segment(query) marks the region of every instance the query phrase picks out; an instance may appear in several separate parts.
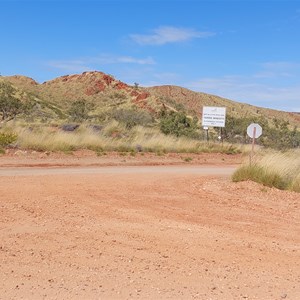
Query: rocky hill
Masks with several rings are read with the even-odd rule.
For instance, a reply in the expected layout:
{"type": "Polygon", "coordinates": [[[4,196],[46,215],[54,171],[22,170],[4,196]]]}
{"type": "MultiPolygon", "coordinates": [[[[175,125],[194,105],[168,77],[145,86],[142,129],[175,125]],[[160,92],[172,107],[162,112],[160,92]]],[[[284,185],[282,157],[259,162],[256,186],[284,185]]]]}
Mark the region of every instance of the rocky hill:
{"type": "Polygon", "coordinates": [[[174,105],[184,106],[188,110],[195,113],[201,117],[202,115],[202,106],[215,106],[226,107],[227,113],[234,117],[252,116],[263,117],[270,119],[276,118],[284,120],[288,120],[291,125],[300,126],[300,114],[290,112],[286,112],[265,108],[237,102],[217,96],[199,92],[195,92],[181,87],[167,85],[169,86],[157,86],[146,89],[152,95],[157,96],[174,105]]]}
{"type": "Polygon", "coordinates": [[[83,99],[95,104],[98,107],[104,108],[117,106],[120,107],[133,105],[147,110],[151,112],[155,112],[160,109],[161,104],[158,97],[154,97],[148,92],[142,88],[130,86],[116,79],[112,76],[104,73],[94,71],[96,72],[85,72],[81,74],[69,75],[64,76],[39,84],[31,78],[17,75],[15,76],[3,77],[16,86],[34,95],[43,100],[48,101],[63,108],[67,108],[71,103],[77,100],[83,99]]]}
{"type": "Polygon", "coordinates": [[[85,72],[81,74],[69,75],[64,76],[39,84],[34,79],[18,75],[14,76],[2,77],[2,80],[8,81],[22,91],[24,91],[38,102],[44,107],[53,108],[56,112],[61,111],[61,115],[71,104],[77,100],[85,100],[94,104],[95,112],[110,110],[116,108],[128,108],[137,107],[147,111],[154,115],[159,113],[163,109],[171,110],[175,111],[182,110],[189,114],[201,118],[202,106],[223,106],[227,108],[227,113],[233,116],[243,117],[244,116],[263,116],[270,119],[275,117],[279,119],[288,120],[291,125],[295,125],[300,127],[300,115],[296,113],[292,113],[263,108],[236,102],[216,96],[193,91],[177,86],[160,86],[145,88],[129,85],[116,79],[112,76],[101,72],[95,71],[93,72],[85,72]]]}

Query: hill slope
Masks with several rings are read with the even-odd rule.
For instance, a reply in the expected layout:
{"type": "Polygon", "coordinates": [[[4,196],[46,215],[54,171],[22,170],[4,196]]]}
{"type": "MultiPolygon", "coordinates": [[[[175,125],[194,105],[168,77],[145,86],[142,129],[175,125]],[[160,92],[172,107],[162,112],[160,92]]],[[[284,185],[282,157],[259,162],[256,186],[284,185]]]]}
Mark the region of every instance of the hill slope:
{"type": "Polygon", "coordinates": [[[41,84],[36,83],[33,79],[22,76],[10,76],[4,78],[14,85],[26,91],[34,94],[39,98],[48,101],[61,107],[66,108],[75,101],[83,99],[88,101],[103,109],[111,107],[136,106],[155,113],[161,106],[157,97],[153,97],[147,92],[144,89],[130,86],[104,73],[94,71],[96,72],[85,72],[81,74],[69,75],[59,77],[41,84]]]}
{"type": "Polygon", "coordinates": [[[215,106],[226,107],[227,113],[234,117],[252,116],[256,116],[258,117],[263,116],[268,119],[275,118],[281,119],[289,121],[291,125],[300,125],[300,115],[296,113],[280,111],[266,108],[258,107],[243,103],[236,102],[234,101],[217,96],[199,92],[195,92],[181,87],[168,85],[166,86],[158,86],[147,88],[147,90],[150,94],[158,96],[163,98],[166,102],[175,103],[183,106],[189,110],[195,112],[201,116],[202,114],[202,106],[215,106]]]}
{"type": "Polygon", "coordinates": [[[152,114],[158,114],[163,108],[171,110],[183,110],[192,115],[201,116],[203,106],[222,106],[227,108],[227,113],[233,116],[243,117],[244,116],[263,116],[270,120],[275,117],[279,119],[288,120],[291,125],[300,127],[300,115],[295,113],[284,112],[250,105],[233,101],[213,95],[193,91],[177,86],[159,86],[144,88],[131,86],[118,80],[113,77],[102,72],[93,71],[95,72],[85,72],[81,74],[69,75],[63,76],[40,84],[30,78],[18,75],[14,76],[2,77],[1,78],[8,81],[20,89],[35,97],[44,103],[49,103],[64,110],[68,108],[75,100],[83,99],[93,103],[98,111],[103,111],[115,108],[128,108],[137,107],[146,110],[152,114]]]}

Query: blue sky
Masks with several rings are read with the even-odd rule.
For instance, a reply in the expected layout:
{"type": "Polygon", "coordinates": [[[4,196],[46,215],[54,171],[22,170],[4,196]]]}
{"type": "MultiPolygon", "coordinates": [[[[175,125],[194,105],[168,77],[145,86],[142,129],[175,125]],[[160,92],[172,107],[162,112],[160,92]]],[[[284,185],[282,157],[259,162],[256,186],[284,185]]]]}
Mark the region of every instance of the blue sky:
{"type": "Polygon", "coordinates": [[[0,48],[0,72],[2,76],[18,74],[29,76],[41,83],[59,76],[93,70],[105,72],[129,84],[138,83],[142,86],[148,86],[168,84],[183,86],[192,90],[214,94],[234,100],[260,106],[289,111],[300,111],[300,1],[278,0],[239,0],[199,1],[193,0],[154,0],[66,1],[52,0],[28,1],[0,0],[1,39],[0,48]]]}

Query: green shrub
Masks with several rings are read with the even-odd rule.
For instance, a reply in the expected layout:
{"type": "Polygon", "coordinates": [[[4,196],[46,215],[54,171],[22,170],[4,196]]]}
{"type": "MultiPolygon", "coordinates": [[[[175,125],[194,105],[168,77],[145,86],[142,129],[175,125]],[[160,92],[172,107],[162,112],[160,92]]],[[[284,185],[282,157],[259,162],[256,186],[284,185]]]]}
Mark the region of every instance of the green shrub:
{"type": "Polygon", "coordinates": [[[224,137],[228,142],[237,143],[247,143],[251,141],[247,134],[247,127],[252,123],[257,123],[261,125],[263,129],[263,135],[255,141],[261,145],[267,147],[276,149],[281,150],[292,148],[298,148],[300,145],[300,133],[299,129],[295,126],[292,130],[288,121],[275,118],[270,121],[264,117],[251,116],[249,117],[235,117],[228,115],[226,118],[226,125],[223,131],[224,137]]]}
{"type": "Polygon", "coordinates": [[[179,112],[172,112],[164,114],[163,114],[160,121],[160,129],[164,134],[169,135],[169,134],[174,135],[178,137],[181,136],[185,136],[189,137],[194,138],[198,137],[197,128],[197,120],[189,117],[184,114],[185,113],[179,112]]]}
{"type": "Polygon", "coordinates": [[[16,91],[14,87],[9,83],[5,82],[0,82],[0,116],[3,121],[7,121],[11,120],[21,113],[23,110],[23,104],[16,96],[16,91]]]}
{"type": "Polygon", "coordinates": [[[85,120],[88,119],[88,115],[90,111],[94,108],[94,106],[93,104],[88,102],[85,100],[75,100],[77,101],[73,102],[68,112],[72,120],[80,122],[85,120]]]}
{"type": "Polygon", "coordinates": [[[111,112],[111,117],[117,121],[125,125],[126,129],[130,129],[138,125],[146,126],[152,123],[153,122],[153,118],[152,117],[148,112],[136,109],[118,109],[111,112]]]}
{"type": "Polygon", "coordinates": [[[0,147],[5,147],[9,145],[10,144],[11,144],[17,140],[17,135],[13,133],[0,133],[0,147]]]}

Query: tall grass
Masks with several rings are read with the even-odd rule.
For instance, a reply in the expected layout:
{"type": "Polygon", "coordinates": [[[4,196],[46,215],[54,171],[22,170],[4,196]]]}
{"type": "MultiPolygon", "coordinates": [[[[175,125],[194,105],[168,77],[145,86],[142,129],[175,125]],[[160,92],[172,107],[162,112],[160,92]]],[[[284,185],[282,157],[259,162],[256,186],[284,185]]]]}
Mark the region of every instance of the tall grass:
{"type": "Polygon", "coordinates": [[[162,153],[172,152],[185,153],[218,152],[232,154],[240,152],[240,148],[231,144],[211,143],[183,137],[167,136],[163,134],[156,128],[149,128],[141,126],[136,126],[129,130],[124,126],[116,121],[112,121],[99,131],[95,131],[87,125],[81,125],[76,131],[70,132],[64,132],[59,127],[47,126],[43,126],[40,124],[32,125],[30,128],[15,124],[12,128],[6,128],[6,130],[14,131],[18,137],[17,144],[19,148],[36,150],[37,151],[61,151],[68,152],[80,149],[91,149],[97,151],[118,151],[123,152],[134,151],[138,151],[162,153]]]}
{"type": "Polygon", "coordinates": [[[232,180],[236,182],[240,181],[251,180],[271,187],[275,187],[279,189],[287,189],[295,191],[300,193],[300,149],[283,152],[276,152],[272,151],[264,152],[263,151],[256,157],[256,161],[251,165],[250,164],[246,164],[240,167],[232,176],[232,180]]]}

